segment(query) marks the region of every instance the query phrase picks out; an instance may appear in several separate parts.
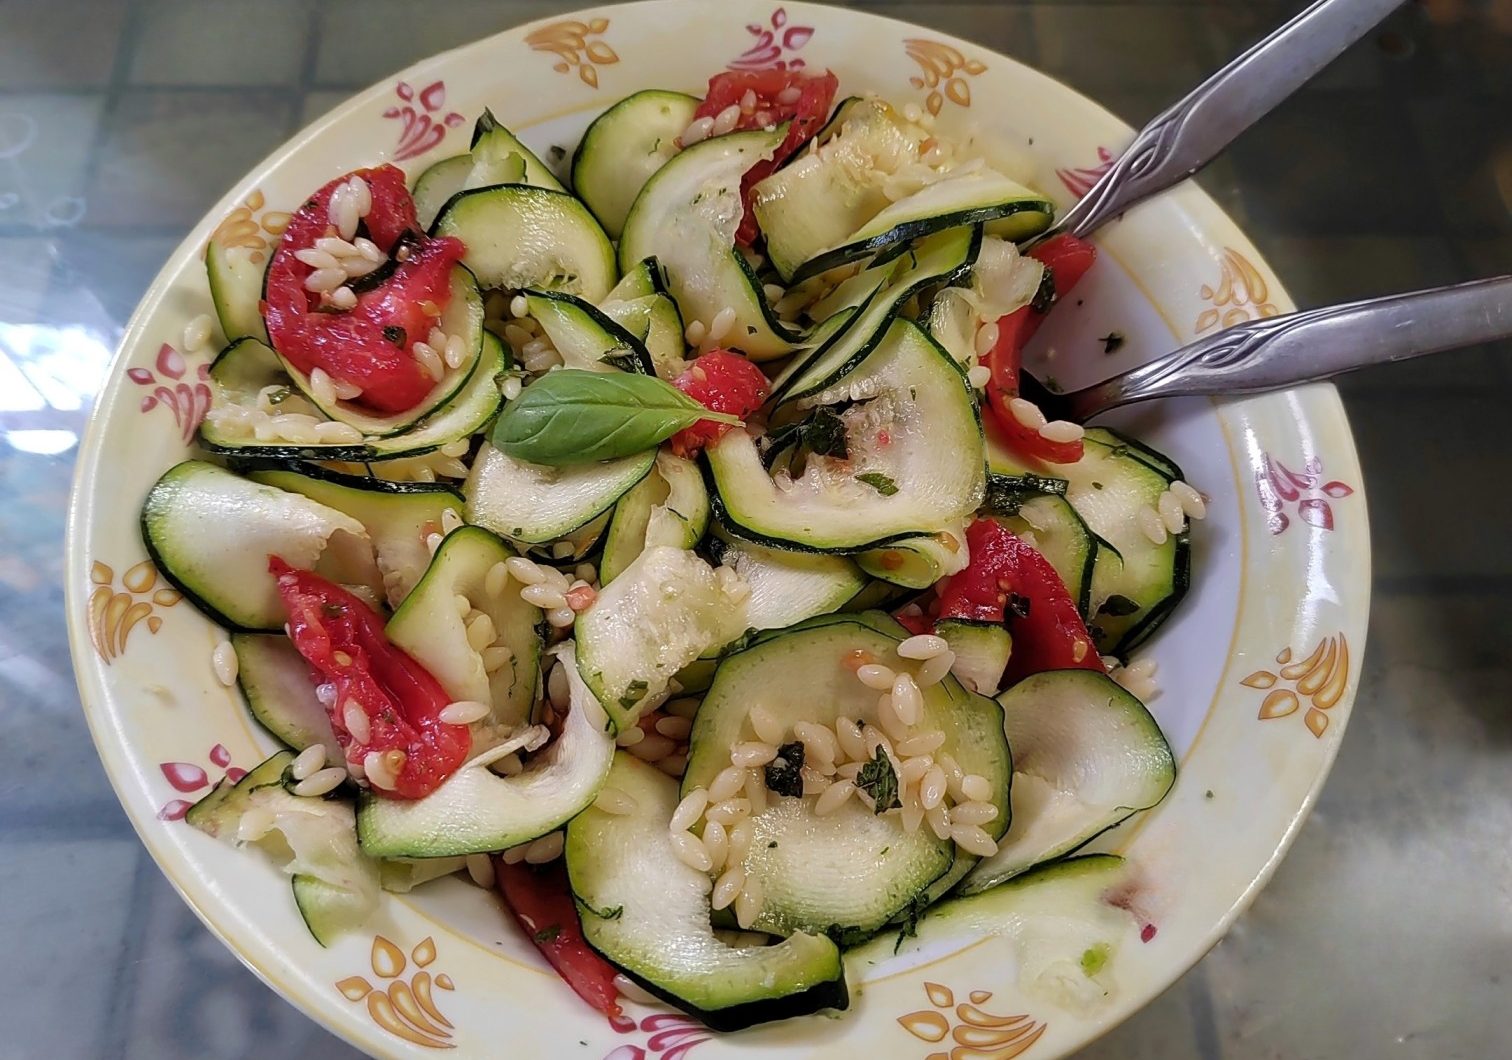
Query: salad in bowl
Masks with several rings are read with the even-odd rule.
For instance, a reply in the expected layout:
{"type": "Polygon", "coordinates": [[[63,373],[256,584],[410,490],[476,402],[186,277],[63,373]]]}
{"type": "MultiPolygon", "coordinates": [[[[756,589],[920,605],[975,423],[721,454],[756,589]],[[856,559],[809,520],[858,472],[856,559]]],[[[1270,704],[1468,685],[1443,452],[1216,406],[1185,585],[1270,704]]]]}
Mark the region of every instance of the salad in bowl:
{"type": "Polygon", "coordinates": [[[1011,178],[974,136],[947,136],[928,112],[871,94],[848,96],[830,72],[773,69],[718,73],[703,98],[651,88],[607,107],[571,150],[541,158],[485,109],[465,151],[407,175],[388,163],[330,175],[297,203],[267,256],[212,240],[205,256],[215,321],[228,342],[207,371],[211,397],[194,456],[163,473],[141,504],[141,536],[161,575],[223,630],[212,668],[283,749],[242,775],[224,779],[186,812],[193,828],[281,865],[308,932],[323,945],[372,921],[384,899],[458,873],[500,893],[512,919],[582,1000],[617,1021],[623,998],[663,1001],[722,1031],[849,1005],[848,969],[945,932],[1023,932],[1031,974],[1070,1005],[1101,996],[1107,959],[1133,927],[1123,858],[1075,853],[1100,834],[1162,801],[1175,781],[1175,757],[1145,703],[1157,694],[1151,663],[1136,656],[1188,591],[1192,524],[1207,507],[1174,460],[1131,435],[1045,418],[1020,355],[1038,326],[1096,265],[1095,246],[1055,231],[1051,199],[1011,178]]]}

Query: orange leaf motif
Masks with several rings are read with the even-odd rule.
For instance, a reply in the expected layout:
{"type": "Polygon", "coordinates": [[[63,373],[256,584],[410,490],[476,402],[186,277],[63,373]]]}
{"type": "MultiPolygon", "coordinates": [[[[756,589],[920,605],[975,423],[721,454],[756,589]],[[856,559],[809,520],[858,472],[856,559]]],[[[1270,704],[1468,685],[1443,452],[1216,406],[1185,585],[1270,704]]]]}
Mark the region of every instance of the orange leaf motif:
{"type": "Polygon", "coordinates": [[[566,20],[548,25],[529,34],[525,39],[532,50],[556,55],[560,61],[554,62],[552,68],[555,73],[566,74],[576,69],[579,81],[596,90],[600,85],[597,67],[619,63],[619,54],[606,42],[587,38],[602,35],[609,29],[610,21],[606,18],[596,18],[585,24],[576,20],[566,20]]]}
{"type": "Polygon", "coordinates": [[[417,970],[407,981],[403,976],[411,959],[419,969],[432,963],[438,958],[434,939],[428,936],[414,946],[408,960],[400,947],[381,935],[374,935],[369,962],[373,972],[381,980],[389,980],[388,985],[375,987],[361,974],[336,981],[336,989],[351,1003],[365,1003],[367,1013],[378,1027],[411,1044],[436,1049],[454,1049],[455,1044],[447,1040],[452,1037],[453,1024],[439,1010],[432,992],[432,985],[449,990],[453,989],[452,981],[444,974],[432,978],[430,972],[417,970]]]}
{"type": "Polygon", "coordinates": [[[1232,248],[1225,248],[1220,263],[1220,272],[1216,287],[1204,284],[1199,290],[1199,298],[1212,303],[1212,307],[1201,311],[1195,321],[1193,331],[1200,334],[1222,323],[1226,328],[1251,319],[1266,318],[1280,314],[1279,308],[1269,301],[1268,283],[1260,272],[1243,254],[1232,248]]]}
{"type": "Polygon", "coordinates": [[[1306,701],[1308,709],[1303,714],[1304,725],[1317,738],[1321,738],[1330,723],[1325,712],[1340,703],[1348,684],[1350,665],[1350,651],[1346,636],[1341,633],[1322,638],[1305,658],[1293,663],[1295,655],[1289,646],[1275,656],[1280,670],[1279,675],[1262,670],[1241,679],[1240,684],[1246,687],[1269,691],[1260,704],[1258,716],[1261,720],[1271,720],[1295,714],[1306,701]],[[1293,688],[1275,687],[1279,682],[1292,684],[1293,688]]]}
{"type": "Polygon", "coordinates": [[[915,38],[904,41],[905,52],[920,68],[923,76],[909,76],[909,84],[918,89],[928,89],[924,105],[931,115],[938,115],[947,99],[964,108],[971,107],[971,91],[967,78],[976,76],[986,71],[987,66],[979,60],[968,58],[957,48],[940,42],[915,38]]]}
{"type": "Polygon", "coordinates": [[[948,1037],[954,1044],[950,1050],[930,1053],[925,1060],[1011,1060],[1027,1051],[1047,1031],[1047,1025],[1026,1014],[996,1015],[978,1007],[992,997],[991,992],[978,990],[970,993],[971,1004],[955,1005],[955,994],[949,987],[933,982],[924,982],[923,987],[929,1001],[938,1011],[923,1009],[898,1017],[896,1022],[918,1040],[928,1043],[943,1042],[948,1037]],[[955,1021],[948,1015],[953,1005],[955,1021]]]}

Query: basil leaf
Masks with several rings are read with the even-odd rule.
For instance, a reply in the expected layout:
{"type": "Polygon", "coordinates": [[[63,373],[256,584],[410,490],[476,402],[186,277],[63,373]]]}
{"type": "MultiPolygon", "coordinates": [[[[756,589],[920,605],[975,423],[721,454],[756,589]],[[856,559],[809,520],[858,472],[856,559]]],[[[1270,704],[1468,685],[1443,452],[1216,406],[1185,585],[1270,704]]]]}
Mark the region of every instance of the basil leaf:
{"type": "Polygon", "coordinates": [[[890,496],[899,492],[899,488],[892,478],[879,472],[868,472],[855,476],[858,481],[870,486],[883,496],[890,496]]]}
{"type": "Polygon", "coordinates": [[[803,793],[803,782],[801,772],[804,764],[805,754],[804,746],[799,740],[780,745],[777,757],[765,766],[764,777],[767,788],[778,795],[800,797],[803,793]]]}
{"type": "Polygon", "coordinates": [[[882,748],[878,747],[872,760],[862,765],[854,784],[874,800],[876,815],[900,806],[898,779],[890,760],[882,748]]]}
{"type": "Polygon", "coordinates": [[[494,446],[513,458],[552,467],[626,457],[654,447],[680,430],[702,420],[739,425],[739,418],[712,411],[668,384],[652,376],[564,369],[548,373],[532,384],[498,416],[491,437],[494,446]]]}

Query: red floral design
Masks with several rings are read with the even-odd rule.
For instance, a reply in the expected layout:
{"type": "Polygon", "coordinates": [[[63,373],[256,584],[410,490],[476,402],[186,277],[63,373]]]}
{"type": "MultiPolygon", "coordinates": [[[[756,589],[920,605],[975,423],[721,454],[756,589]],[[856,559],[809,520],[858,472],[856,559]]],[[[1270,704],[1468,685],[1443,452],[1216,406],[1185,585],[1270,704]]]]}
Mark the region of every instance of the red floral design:
{"type": "Polygon", "coordinates": [[[1315,457],[1307,460],[1301,473],[1293,471],[1267,453],[1261,453],[1262,463],[1256,471],[1256,485],[1260,501],[1268,516],[1267,523],[1272,534],[1281,534],[1292,522],[1284,509],[1290,504],[1295,504],[1297,514],[1304,522],[1326,531],[1334,529],[1334,515],[1330,501],[1350,496],[1354,491],[1352,487],[1339,480],[1323,481],[1321,461],[1315,457]]]}
{"type": "Polygon", "coordinates": [[[727,64],[727,69],[752,70],[770,68],[798,70],[806,65],[803,59],[789,54],[803,48],[816,32],[812,26],[788,25],[788,14],[782,6],[773,11],[767,27],[749,23],[745,28],[756,39],[742,54],[727,64]]]}
{"type": "MultiPolygon", "coordinates": [[[[176,791],[186,794],[202,791],[210,786],[212,782],[206,769],[194,763],[173,761],[159,763],[159,768],[168,782],[176,791]]],[[[207,758],[213,765],[225,770],[224,777],[233,784],[246,775],[246,770],[231,766],[231,754],[224,745],[218,743],[208,751],[207,758]]],[[[171,799],[162,806],[157,815],[159,820],[170,821],[181,820],[197,800],[187,799],[171,799]]]]}
{"type": "Polygon", "coordinates": [[[442,81],[434,82],[417,92],[407,81],[396,82],[395,92],[403,106],[390,106],[383,113],[383,117],[402,121],[399,141],[393,156],[393,161],[402,161],[416,157],[438,145],[445,137],[448,129],[461,124],[465,118],[459,113],[451,110],[440,117],[432,118],[443,110],[445,99],[445,87],[442,81]]]}
{"type": "Polygon", "coordinates": [[[1097,151],[1100,164],[1092,167],[1060,168],[1056,170],[1057,176],[1071,193],[1079,197],[1084,196],[1091,188],[1112,166],[1116,157],[1104,147],[1099,146],[1097,151]]]}
{"type": "MultiPolygon", "coordinates": [[[[606,1055],[604,1060],[645,1060],[649,1057],[655,1060],[681,1060],[698,1045],[712,1037],[706,1027],[696,1019],[679,1013],[658,1013],[644,1018],[639,1024],[639,1030],[649,1035],[643,1046],[626,1044],[619,1046],[606,1055]]],[[[627,1033],[637,1030],[635,1022],[631,1019],[626,1027],[618,1028],[627,1033]]]]}
{"type": "Polygon", "coordinates": [[[154,388],[140,403],[140,411],[145,414],[159,405],[170,408],[186,444],[193,441],[194,434],[210,407],[211,391],[208,385],[209,364],[199,364],[191,382],[182,381],[189,368],[181,354],[168,344],[163,343],[156,358],[156,372],[136,366],[127,370],[127,377],[136,384],[154,388]]]}

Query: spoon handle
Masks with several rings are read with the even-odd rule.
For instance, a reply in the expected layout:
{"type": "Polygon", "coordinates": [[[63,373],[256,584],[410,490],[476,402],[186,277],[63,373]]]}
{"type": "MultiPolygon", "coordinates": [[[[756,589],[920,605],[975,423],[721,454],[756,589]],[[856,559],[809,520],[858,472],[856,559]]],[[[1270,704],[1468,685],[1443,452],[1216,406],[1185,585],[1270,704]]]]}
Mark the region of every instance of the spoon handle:
{"type": "Polygon", "coordinates": [[[1232,61],[1146,125],[1112,166],[1052,230],[1082,237],[1142,201],[1186,179],[1216,157],[1234,139],[1332,61],[1400,4],[1401,0],[1318,0],[1232,61]]]}
{"type": "Polygon", "coordinates": [[[1208,336],[1133,370],[1063,397],[1072,416],[1081,421],[1114,407],[1157,398],[1202,395],[1233,395],[1281,389],[1367,367],[1512,336],[1512,274],[1448,286],[1253,320],[1208,336]]]}

